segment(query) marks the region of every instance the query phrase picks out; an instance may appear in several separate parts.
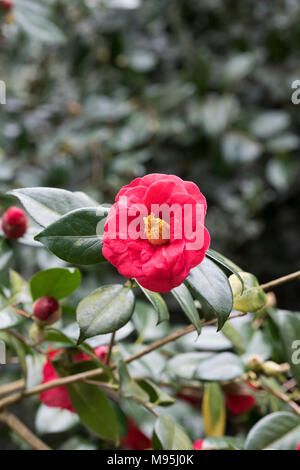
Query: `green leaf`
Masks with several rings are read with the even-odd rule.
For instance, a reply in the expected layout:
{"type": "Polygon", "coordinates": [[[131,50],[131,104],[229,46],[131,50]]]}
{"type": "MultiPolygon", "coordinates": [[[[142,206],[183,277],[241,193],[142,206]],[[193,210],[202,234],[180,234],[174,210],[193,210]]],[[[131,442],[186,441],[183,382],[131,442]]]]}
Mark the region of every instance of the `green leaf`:
{"type": "Polygon", "coordinates": [[[78,414],[81,422],[93,433],[100,438],[114,443],[118,444],[119,437],[118,432],[119,428],[115,412],[109,401],[103,392],[96,386],[83,383],[75,383],[67,387],[73,407],[78,414]]]}
{"type": "Polygon", "coordinates": [[[213,355],[200,363],[195,372],[194,378],[201,380],[208,381],[219,381],[232,380],[238,377],[240,377],[245,373],[245,369],[242,361],[236,354],[230,353],[225,352],[220,354],[213,355]]]}
{"type": "Polygon", "coordinates": [[[10,302],[5,298],[2,296],[0,296],[0,330],[11,328],[17,325],[23,321],[23,318],[15,312],[14,308],[12,307],[10,302]]]}
{"type": "Polygon", "coordinates": [[[62,31],[49,19],[51,10],[46,6],[35,0],[15,0],[14,16],[16,24],[31,38],[35,40],[50,44],[64,43],[65,37],[62,31]]]}
{"type": "Polygon", "coordinates": [[[244,288],[244,282],[242,278],[239,273],[240,272],[244,270],[240,269],[237,265],[227,258],[214,250],[210,249],[209,248],[206,252],[206,256],[216,261],[238,277],[241,283],[243,288],[244,288]]]}
{"type": "Polygon", "coordinates": [[[167,335],[169,331],[169,324],[165,322],[161,323],[160,325],[156,325],[156,312],[152,305],[142,300],[137,300],[135,305],[135,309],[132,318],[134,325],[139,335],[136,343],[140,344],[146,341],[154,341],[163,337],[167,335]]]}
{"type": "Polygon", "coordinates": [[[13,255],[13,251],[8,241],[3,238],[0,238],[0,270],[3,270],[8,266],[12,259],[13,255]]]}
{"type": "Polygon", "coordinates": [[[202,404],[202,412],[204,423],[205,433],[207,437],[218,437],[223,436],[225,430],[226,422],[226,408],[223,393],[218,383],[214,382],[206,383],[204,387],[203,401],[202,404]]]}
{"type": "Polygon", "coordinates": [[[192,290],[197,299],[201,302],[202,306],[215,313],[218,319],[218,330],[220,330],[231,313],[233,302],[232,292],[227,277],[219,267],[212,261],[207,258],[205,258],[201,264],[195,268],[192,269],[185,281],[192,290]]]}
{"type": "Polygon", "coordinates": [[[114,284],[101,287],[92,292],[88,297],[81,301],[77,308],[77,319],[80,329],[80,334],[79,343],[86,339],[100,334],[111,333],[119,329],[127,323],[130,319],[134,310],[135,298],[131,289],[119,284],[114,284]]]}
{"type": "Polygon", "coordinates": [[[300,417],[294,414],[287,412],[276,412],[266,416],[256,423],[250,431],[246,440],[245,447],[246,450],[260,450],[264,449],[287,450],[296,450],[300,440],[300,417]]]}
{"type": "Polygon", "coordinates": [[[168,361],[165,371],[173,375],[187,379],[192,379],[194,376],[196,370],[200,363],[212,355],[211,353],[199,352],[190,352],[188,353],[178,354],[168,361]]]}
{"type": "Polygon", "coordinates": [[[200,317],[194,302],[193,298],[188,289],[184,284],[182,284],[174,289],[173,288],[171,292],[176,299],[180,305],[182,309],[199,334],[201,333],[201,322],[200,317]]]}
{"type": "Polygon", "coordinates": [[[157,312],[158,314],[158,320],[157,324],[160,324],[161,322],[169,320],[169,314],[168,309],[166,303],[162,297],[159,293],[153,292],[143,287],[139,284],[140,287],[144,294],[151,303],[157,312]]]}
{"type": "Polygon", "coordinates": [[[48,296],[54,297],[55,299],[59,300],[70,295],[73,291],[77,289],[81,281],[81,272],[76,268],[50,268],[52,269],[45,270],[38,273],[30,280],[30,287],[33,300],[35,300],[41,297],[48,296]]]}
{"type": "Polygon", "coordinates": [[[155,436],[153,441],[159,443],[160,448],[166,450],[189,450],[193,449],[192,443],[187,435],[181,428],[177,426],[171,418],[167,416],[160,416],[157,420],[155,424],[155,436]]]}
{"type": "Polygon", "coordinates": [[[96,264],[107,260],[102,255],[102,238],[101,234],[97,233],[97,225],[107,216],[107,208],[100,208],[88,207],[90,208],[78,209],[70,212],[53,223],[34,238],[39,241],[58,257],[70,263],[85,265],[96,264]]]}
{"type": "Polygon", "coordinates": [[[222,333],[233,345],[236,349],[239,354],[243,354],[246,350],[246,346],[242,337],[238,331],[233,325],[231,321],[227,321],[224,325],[222,329],[222,333]]]}
{"type": "Polygon", "coordinates": [[[240,272],[238,277],[242,277],[244,282],[244,289],[241,285],[239,278],[234,274],[229,277],[229,282],[232,290],[234,302],[233,304],[233,308],[242,312],[255,312],[260,309],[265,305],[267,298],[265,293],[259,285],[257,278],[253,274],[245,272],[240,272]]]}
{"type": "Polygon", "coordinates": [[[300,313],[283,310],[274,310],[269,309],[269,313],[272,319],[278,327],[279,334],[283,345],[285,356],[285,360],[290,364],[293,375],[296,380],[299,388],[300,386],[300,313]]]}
{"type": "Polygon", "coordinates": [[[155,383],[148,379],[143,379],[138,381],[138,384],[145,390],[149,397],[151,403],[155,404],[157,406],[169,406],[175,403],[176,400],[172,397],[160,389],[155,383]]]}
{"type": "Polygon", "coordinates": [[[120,392],[122,397],[127,398],[133,398],[140,402],[146,403],[149,401],[149,397],[148,393],[133,380],[130,376],[126,365],[123,361],[119,361],[118,366],[118,371],[120,379],[120,392]]]}
{"type": "Polygon", "coordinates": [[[32,188],[23,188],[13,190],[7,193],[18,198],[28,213],[37,223],[43,227],[46,227],[56,221],[62,216],[69,212],[79,208],[99,206],[85,194],[80,192],[72,192],[57,188],[37,187],[32,188]]]}

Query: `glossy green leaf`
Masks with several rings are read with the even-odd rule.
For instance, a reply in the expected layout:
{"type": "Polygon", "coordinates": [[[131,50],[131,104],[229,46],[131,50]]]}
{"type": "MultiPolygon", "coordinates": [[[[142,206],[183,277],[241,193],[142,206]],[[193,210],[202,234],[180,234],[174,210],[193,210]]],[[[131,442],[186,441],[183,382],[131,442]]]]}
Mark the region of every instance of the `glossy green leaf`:
{"type": "Polygon", "coordinates": [[[20,323],[24,320],[21,316],[17,314],[11,303],[7,299],[2,296],[0,296],[0,330],[1,330],[14,327],[20,323]]]}
{"type": "Polygon", "coordinates": [[[224,325],[222,329],[222,333],[232,344],[235,348],[239,354],[243,354],[246,350],[246,346],[242,337],[236,328],[233,326],[232,321],[227,321],[224,325]]]}
{"type": "MultiPolygon", "coordinates": [[[[155,436],[153,440],[155,442],[159,445],[160,449],[167,450],[189,450],[193,449],[191,440],[183,430],[175,424],[175,422],[168,416],[160,416],[157,420],[155,424],[155,436]]],[[[156,446],[153,448],[157,448],[156,446]]]]}
{"type": "Polygon", "coordinates": [[[130,377],[126,364],[122,361],[119,361],[118,366],[118,371],[120,379],[120,392],[122,397],[127,398],[133,398],[140,402],[148,403],[149,399],[149,394],[136,382],[130,377]]]}
{"type": "Polygon", "coordinates": [[[136,329],[138,333],[138,338],[136,342],[140,344],[146,341],[154,341],[167,335],[169,331],[169,323],[163,322],[159,325],[157,325],[157,315],[155,310],[153,306],[148,302],[141,300],[137,300],[135,306],[134,313],[132,317],[132,320],[136,329]]]}
{"type": "Polygon", "coordinates": [[[162,297],[159,293],[153,292],[139,285],[141,289],[147,298],[151,303],[157,312],[158,314],[158,320],[157,324],[158,324],[164,321],[169,320],[169,314],[168,309],[166,303],[162,297]]]}
{"type": "Polygon", "coordinates": [[[138,384],[145,390],[149,397],[150,402],[156,405],[157,406],[169,406],[175,403],[176,400],[165,392],[160,389],[155,383],[148,379],[143,379],[138,381],[138,384]]]}
{"type": "Polygon", "coordinates": [[[190,292],[187,287],[183,284],[175,288],[171,291],[173,295],[176,299],[189,320],[196,329],[199,335],[201,332],[201,322],[199,314],[194,302],[193,298],[190,292]]]}
{"type": "Polygon", "coordinates": [[[119,439],[119,427],[114,409],[105,395],[98,386],[81,383],[75,383],[67,387],[73,407],[79,416],[81,422],[93,433],[100,438],[117,444],[119,439]]]}
{"type": "Polygon", "coordinates": [[[85,265],[96,264],[107,260],[102,255],[102,238],[98,224],[105,219],[108,212],[106,208],[88,207],[90,208],[77,209],[63,216],[37,235],[34,239],[39,241],[58,257],[70,263],[85,265]]]}
{"type": "Polygon", "coordinates": [[[244,282],[242,278],[239,273],[243,270],[237,266],[237,265],[227,258],[221,254],[216,251],[209,248],[206,252],[206,256],[212,259],[226,268],[238,277],[244,289],[244,282]]]}
{"type": "Polygon", "coordinates": [[[245,447],[246,450],[260,450],[264,449],[287,450],[296,450],[300,440],[300,417],[289,412],[276,412],[266,416],[256,423],[249,433],[246,440],[245,447]]]}
{"type": "Polygon", "coordinates": [[[213,355],[200,363],[195,372],[194,378],[201,380],[208,381],[219,381],[232,380],[238,377],[240,377],[245,373],[245,369],[242,361],[237,355],[230,353],[225,352],[220,354],[213,355]]]}
{"type": "Polygon", "coordinates": [[[168,361],[165,371],[173,375],[187,379],[191,379],[193,378],[197,368],[201,362],[212,356],[212,354],[203,352],[204,353],[198,352],[190,352],[188,353],[178,354],[168,361]]]}
{"type": "Polygon", "coordinates": [[[68,296],[79,287],[81,280],[81,272],[76,268],[52,268],[47,270],[41,271],[34,276],[33,277],[30,282],[30,287],[33,300],[37,299],[44,296],[51,296],[58,300],[68,296]]]}
{"type": "Polygon", "coordinates": [[[12,259],[13,255],[13,251],[8,241],[1,237],[0,238],[0,270],[3,270],[8,266],[12,259]]]}
{"type": "Polygon", "coordinates": [[[300,312],[292,312],[285,310],[271,310],[270,308],[269,312],[273,320],[278,327],[279,335],[281,339],[283,345],[285,356],[285,360],[290,364],[293,375],[296,380],[299,388],[300,386],[300,312]]]}
{"type": "Polygon", "coordinates": [[[28,213],[37,223],[43,227],[46,227],[56,221],[62,216],[69,212],[79,208],[96,206],[98,205],[85,194],[80,192],[72,192],[57,188],[37,187],[31,188],[24,188],[12,190],[8,194],[12,195],[18,198],[28,213]]]}
{"type": "Polygon", "coordinates": [[[119,329],[127,323],[130,319],[134,310],[135,298],[131,289],[119,284],[114,284],[101,287],[92,292],[88,297],[81,301],[77,308],[77,319],[80,329],[80,334],[79,343],[86,339],[100,334],[111,333],[119,329]]]}
{"type": "Polygon", "coordinates": [[[185,281],[196,297],[201,302],[202,306],[215,314],[218,319],[218,329],[220,330],[229,316],[231,312],[233,304],[232,292],[227,278],[221,269],[212,261],[207,258],[205,258],[201,264],[195,268],[192,269],[185,281]]]}

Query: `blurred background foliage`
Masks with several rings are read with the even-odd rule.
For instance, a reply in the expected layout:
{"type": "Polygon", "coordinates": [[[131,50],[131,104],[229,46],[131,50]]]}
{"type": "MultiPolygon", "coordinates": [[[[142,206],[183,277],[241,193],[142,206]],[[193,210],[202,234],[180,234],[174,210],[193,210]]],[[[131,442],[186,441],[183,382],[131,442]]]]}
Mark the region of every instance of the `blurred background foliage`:
{"type": "MultiPolygon", "coordinates": [[[[260,1],[186,0],[15,0],[11,12],[1,10],[0,77],[7,85],[7,104],[0,106],[0,172],[1,212],[12,202],[3,195],[8,189],[29,186],[51,186],[84,191],[101,202],[112,202],[118,190],[134,178],[151,172],[172,173],[197,183],[208,200],[207,226],[211,234],[213,248],[231,258],[246,271],[254,272],[262,282],[299,269],[300,253],[300,228],[298,219],[300,207],[299,164],[299,108],[291,102],[292,82],[300,77],[300,6],[297,0],[260,1]]],[[[60,261],[40,249],[17,245],[14,266],[27,278],[39,269],[60,265],[60,261]]],[[[117,275],[109,266],[83,268],[84,282],[74,298],[74,304],[101,282],[107,283],[117,275]]],[[[286,284],[276,291],[280,308],[297,309],[297,290],[294,284],[286,284]]],[[[31,426],[31,414],[23,410],[31,426]]]]}
{"type": "MultiPolygon", "coordinates": [[[[231,257],[246,270],[254,272],[263,281],[298,269],[300,256],[298,213],[300,207],[299,192],[299,108],[291,103],[292,81],[300,77],[299,53],[300,45],[299,1],[293,0],[272,2],[205,0],[198,2],[191,0],[91,0],[55,1],[15,0],[11,13],[2,12],[1,37],[1,78],[7,84],[7,105],[1,106],[0,129],[0,191],[25,186],[52,186],[85,191],[102,202],[112,202],[118,189],[135,177],[151,172],[173,173],[197,183],[209,202],[207,224],[212,237],[212,247],[231,257]]],[[[295,308],[295,289],[289,285],[277,291],[283,308],[295,308]]],[[[33,263],[31,253],[27,265],[33,263]]]]}

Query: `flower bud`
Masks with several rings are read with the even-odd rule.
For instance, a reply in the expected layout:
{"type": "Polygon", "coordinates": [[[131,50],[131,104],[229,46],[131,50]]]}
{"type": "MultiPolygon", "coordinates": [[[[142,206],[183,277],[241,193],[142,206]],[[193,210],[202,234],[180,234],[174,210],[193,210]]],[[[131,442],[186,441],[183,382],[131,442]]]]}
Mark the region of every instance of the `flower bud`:
{"type": "Polygon", "coordinates": [[[237,276],[233,274],[229,277],[229,281],[233,294],[234,303],[233,304],[233,308],[242,312],[255,312],[260,309],[264,306],[267,300],[266,294],[259,286],[258,280],[255,276],[250,273],[244,272],[239,272],[240,275],[244,282],[244,290],[241,282],[237,276]]]}
{"type": "Polygon", "coordinates": [[[261,372],[263,367],[264,362],[261,356],[252,354],[254,355],[250,355],[248,359],[247,367],[250,371],[257,372],[261,372]]]}
{"type": "Polygon", "coordinates": [[[270,376],[275,376],[282,373],[287,372],[289,369],[289,365],[287,364],[278,364],[272,361],[266,361],[263,365],[262,370],[265,375],[270,376]]]}
{"type": "Polygon", "coordinates": [[[0,8],[4,10],[9,11],[13,8],[14,5],[12,0],[0,0],[0,8]]]}
{"type": "Polygon", "coordinates": [[[35,302],[33,310],[33,317],[38,325],[50,325],[58,321],[61,315],[61,310],[58,301],[52,297],[46,296],[40,298],[35,302]]]}
{"type": "Polygon", "coordinates": [[[1,225],[2,223],[2,229],[6,238],[9,239],[17,239],[23,236],[27,230],[28,224],[28,220],[26,215],[22,209],[18,207],[13,206],[8,209],[3,215],[1,225]]]}

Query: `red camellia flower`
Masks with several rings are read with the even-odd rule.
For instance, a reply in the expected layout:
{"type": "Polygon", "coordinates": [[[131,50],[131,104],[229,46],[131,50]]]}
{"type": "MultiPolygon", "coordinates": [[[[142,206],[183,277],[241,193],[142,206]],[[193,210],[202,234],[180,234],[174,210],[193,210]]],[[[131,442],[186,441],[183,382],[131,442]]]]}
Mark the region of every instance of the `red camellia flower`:
{"type": "Polygon", "coordinates": [[[225,398],[226,396],[226,405],[229,411],[236,415],[239,415],[248,411],[254,407],[256,403],[254,396],[250,395],[240,394],[236,394],[226,393],[225,398]]]}
{"type": "Polygon", "coordinates": [[[203,445],[204,439],[200,439],[196,441],[193,444],[193,448],[196,450],[204,450],[202,449],[203,445]]]}
{"type": "Polygon", "coordinates": [[[155,174],[151,174],[133,180],[128,186],[124,186],[117,195],[115,203],[109,213],[105,226],[103,240],[103,254],[118,270],[120,274],[128,278],[134,278],[144,287],[152,291],[161,292],[167,292],[182,283],[192,268],[201,263],[209,246],[210,240],[209,234],[204,225],[204,221],[206,210],[206,200],[194,183],[185,181],[175,175],[155,174]]]}
{"type": "Polygon", "coordinates": [[[300,450],[300,444],[299,442],[297,449],[295,450],[300,450]]]}
{"type": "Polygon", "coordinates": [[[135,423],[132,419],[128,419],[128,431],[126,437],[121,438],[121,443],[123,448],[131,450],[145,450],[151,448],[152,446],[151,440],[137,427],[135,423]]]}
{"type": "Polygon", "coordinates": [[[27,230],[28,224],[28,220],[26,215],[22,209],[18,207],[11,207],[3,214],[1,223],[2,225],[2,229],[6,238],[11,239],[17,239],[23,236],[27,230]]]}
{"type": "MultiPolygon", "coordinates": [[[[76,413],[72,405],[68,392],[67,387],[63,386],[59,387],[56,387],[45,391],[40,394],[40,401],[46,405],[50,407],[57,407],[68,410],[74,413],[76,413]]],[[[48,353],[48,359],[43,368],[43,378],[42,383],[46,383],[54,380],[58,378],[56,371],[51,362],[51,358],[52,359],[64,350],[55,350],[48,353]]],[[[107,350],[107,346],[101,346],[94,349],[94,353],[104,362],[105,361],[107,350]]],[[[79,352],[74,358],[74,362],[87,361],[92,359],[84,353],[79,352]]]]}

